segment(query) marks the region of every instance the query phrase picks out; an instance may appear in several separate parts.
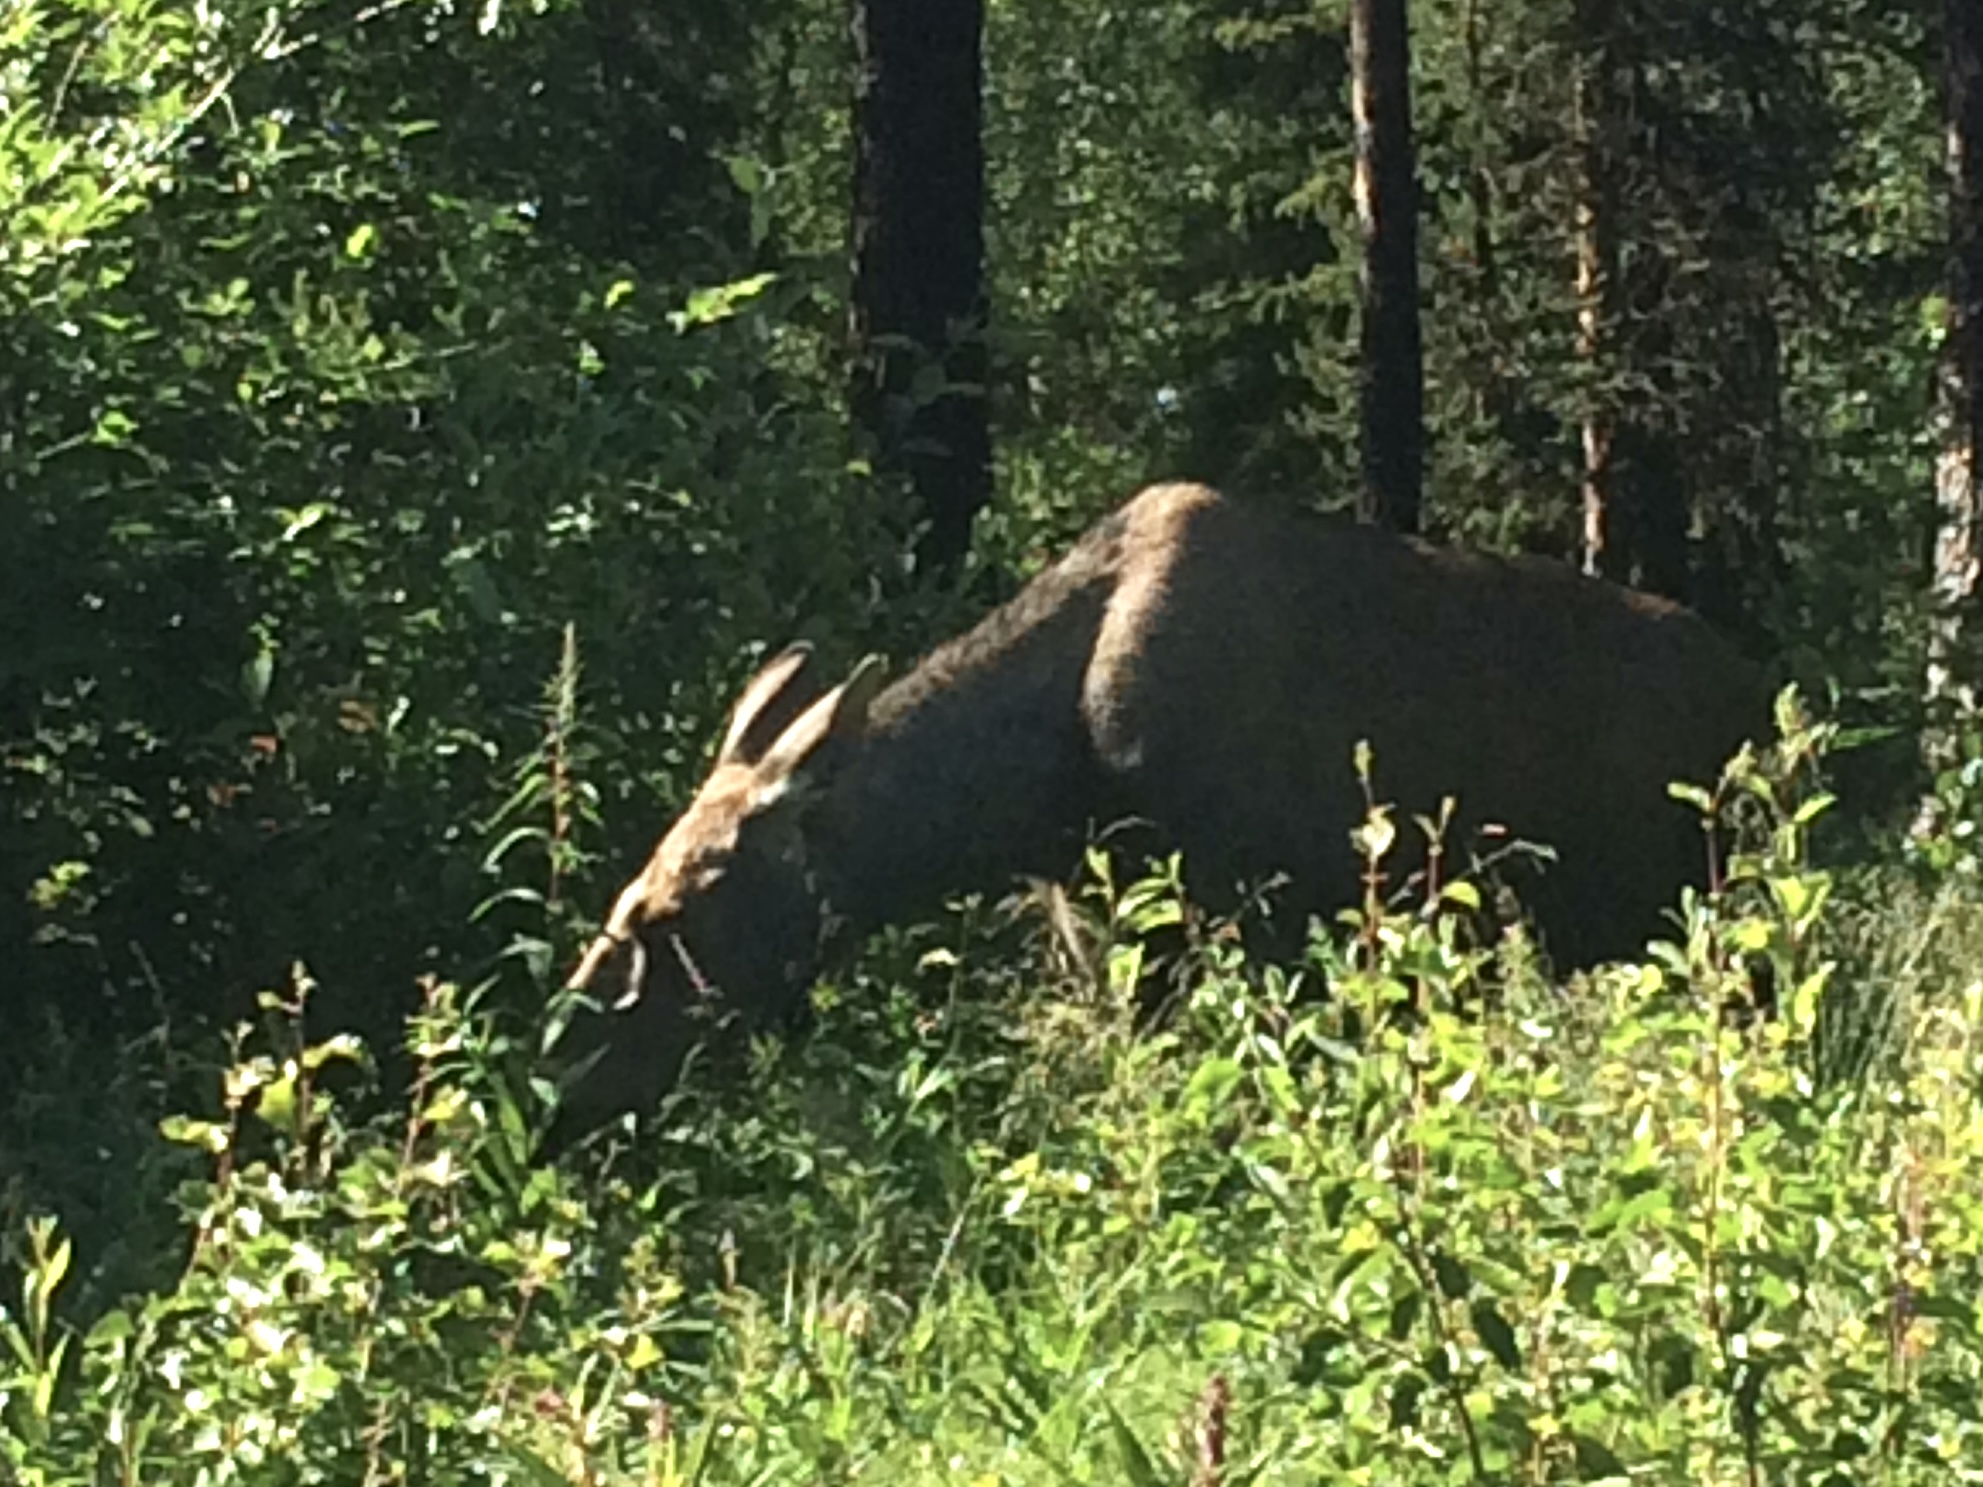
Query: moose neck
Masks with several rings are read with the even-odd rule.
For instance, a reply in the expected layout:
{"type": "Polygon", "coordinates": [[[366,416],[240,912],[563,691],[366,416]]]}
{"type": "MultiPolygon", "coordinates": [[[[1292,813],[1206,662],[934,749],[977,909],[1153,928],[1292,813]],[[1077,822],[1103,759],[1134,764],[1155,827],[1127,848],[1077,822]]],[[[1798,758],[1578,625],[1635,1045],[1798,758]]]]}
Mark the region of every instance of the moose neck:
{"type": "Polygon", "coordinates": [[[972,631],[935,651],[875,700],[864,737],[834,780],[808,829],[808,852],[827,905],[846,930],[857,935],[937,909],[947,896],[971,890],[1001,891],[1020,874],[1059,874],[1072,861],[1091,813],[1106,807],[1081,712],[1084,674],[1107,599],[1113,546],[1104,530],[972,631]]]}

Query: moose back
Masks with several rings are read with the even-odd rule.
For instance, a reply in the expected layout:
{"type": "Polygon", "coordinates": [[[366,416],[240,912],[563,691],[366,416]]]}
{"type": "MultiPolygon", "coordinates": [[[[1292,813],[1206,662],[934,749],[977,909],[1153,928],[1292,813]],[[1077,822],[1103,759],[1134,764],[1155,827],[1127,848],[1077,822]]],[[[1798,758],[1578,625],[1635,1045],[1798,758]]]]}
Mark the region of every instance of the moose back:
{"type": "Polygon", "coordinates": [[[1062,560],[965,635],[945,643],[885,690],[873,658],[828,689],[802,645],[770,660],[739,697],[707,783],[618,899],[574,977],[605,1009],[578,1017],[566,1040],[581,1073],[565,1094],[564,1125],[579,1128],[658,1097],[716,1010],[761,1024],[801,1007],[825,942],[924,915],[961,890],[1001,888],[1019,874],[1064,875],[1092,830],[1128,816],[1155,823],[1183,857],[1194,890],[1215,901],[1236,882],[1285,874],[1284,911],[1325,911],[1355,900],[1359,866],[1347,839],[1365,810],[1351,758],[1359,739],[1374,745],[1379,796],[1421,813],[1456,795],[1459,833],[1491,821],[1558,854],[1526,897],[1555,959],[1574,964],[1636,950],[1679,885],[1706,866],[1699,820],[1666,792],[1672,780],[1707,780],[1766,716],[1760,674],[1686,609],[1545,562],[1447,551],[1382,532],[1249,506],[1197,485],[1149,487],[1089,531],[1062,560]]]}

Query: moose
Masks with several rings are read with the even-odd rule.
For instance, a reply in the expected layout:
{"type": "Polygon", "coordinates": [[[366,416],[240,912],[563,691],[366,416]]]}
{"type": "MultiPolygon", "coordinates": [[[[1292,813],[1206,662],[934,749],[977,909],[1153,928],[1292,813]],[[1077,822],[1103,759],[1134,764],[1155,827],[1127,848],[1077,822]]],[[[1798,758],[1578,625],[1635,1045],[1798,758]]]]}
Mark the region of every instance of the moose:
{"type": "Polygon", "coordinates": [[[1191,892],[1214,901],[1234,884],[1276,875],[1286,884],[1281,913],[1321,912],[1356,900],[1361,867],[1347,839],[1369,804],[1351,762],[1359,740],[1373,745],[1380,794],[1405,811],[1428,812],[1453,795],[1460,832],[1495,823],[1557,855],[1526,897],[1552,957],[1579,965],[1639,949],[1675,890],[1707,864],[1698,815],[1668,795],[1669,781],[1709,779],[1767,716],[1760,672],[1688,610],[1542,560],[1456,552],[1354,524],[1242,503],[1198,484],[1162,484],[1137,493],[1006,604],[884,689],[875,657],[828,689],[802,643],[777,654],[742,690],[704,786],[618,898],[570,981],[598,1004],[565,1034],[573,1066],[560,1126],[581,1130],[659,1098],[716,1011],[761,1026],[799,1011],[824,951],[888,924],[913,922],[956,893],[1067,872],[1096,828],[1127,817],[1153,823],[1182,858],[1191,892]]]}

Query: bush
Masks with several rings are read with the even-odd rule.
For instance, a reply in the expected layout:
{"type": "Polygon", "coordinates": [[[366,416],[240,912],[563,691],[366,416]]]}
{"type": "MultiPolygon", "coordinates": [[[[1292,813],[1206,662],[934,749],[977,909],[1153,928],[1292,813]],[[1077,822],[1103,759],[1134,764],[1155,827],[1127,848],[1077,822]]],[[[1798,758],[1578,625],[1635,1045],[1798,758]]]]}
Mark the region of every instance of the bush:
{"type": "MultiPolygon", "coordinates": [[[[1826,1077],[1828,878],[1807,863],[1805,835],[1825,803],[1790,788],[1814,736],[1787,714],[1787,742],[1696,799],[1721,814],[1741,803],[1756,838],[1648,961],[1552,987],[1516,938],[1476,948],[1456,918],[1370,900],[1294,968],[1250,965],[1232,937],[1192,920],[1167,880],[1092,886],[1080,912],[1001,959],[988,950],[1016,921],[969,906],[950,924],[889,938],[843,986],[824,988],[819,1031],[785,1049],[761,1045],[728,1096],[707,1070],[674,1094],[632,1148],[609,1140],[582,1172],[529,1165],[542,1094],[475,996],[434,981],[408,1033],[414,1078],[394,1110],[358,1122],[353,1092],[374,1076],[355,1041],[307,1036],[308,978],[266,1003],[281,1041],[240,1044],[211,1115],[165,1127],[210,1165],[182,1190],[187,1260],[178,1279],[72,1330],[57,1314],[70,1249],[49,1220],[27,1226],[20,1305],[0,1314],[0,1457],[20,1482],[743,1482],[836,1480],[1434,1483],[1452,1481],[1951,1482],[1983,1477],[1983,1206],[1974,1175],[1983,1159],[1983,983],[1909,1002],[1859,1078],[1826,1077]],[[1132,1028],[1148,930],[1182,920],[1188,929],[1187,1004],[1158,1032],[1132,1028]],[[1767,963],[1780,1015],[1752,1018],[1743,999],[1767,963]]],[[[1379,810],[1359,840],[1380,871],[1391,824],[1379,810]]]]}

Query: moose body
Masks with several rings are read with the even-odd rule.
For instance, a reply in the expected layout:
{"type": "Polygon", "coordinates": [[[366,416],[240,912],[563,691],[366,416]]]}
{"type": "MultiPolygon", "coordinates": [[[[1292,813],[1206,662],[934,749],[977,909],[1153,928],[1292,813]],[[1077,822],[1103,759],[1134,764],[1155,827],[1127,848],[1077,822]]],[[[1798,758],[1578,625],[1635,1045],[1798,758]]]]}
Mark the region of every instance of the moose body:
{"type": "Polygon", "coordinates": [[[1100,523],[1013,600],[881,691],[875,665],[824,691],[802,646],[775,657],[744,691],[707,784],[623,893],[573,979],[611,1005],[573,1027],[572,1042],[591,1064],[566,1095],[566,1119],[583,1125],[658,1097],[713,1005],[762,1023],[801,1007],[825,937],[916,919],[959,891],[1001,888],[1019,874],[1063,875],[1092,831],[1127,816],[1154,822],[1183,857],[1193,891],[1215,899],[1238,881],[1284,875],[1283,912],[1325,911],[1356,899],[1359,867],[1347,837],[1366,809],[1351,760],[1359,739],[1373,744],[1379,797],[1419,813],[1457,796],[1459,834],[1488,821],[1555,849],[1558,859],[1526,895],[1553,955],[1572,964],[1637,949],[1678,886],[1706,865],[1698,818],[1666,792],[1672,779],[1708,780],[1765,715],[1759,673],[1687,610],[1545,562],[1447,551],[1375,530],[1247,506],[1198,485],[1152,486],[1100,523]]]}

